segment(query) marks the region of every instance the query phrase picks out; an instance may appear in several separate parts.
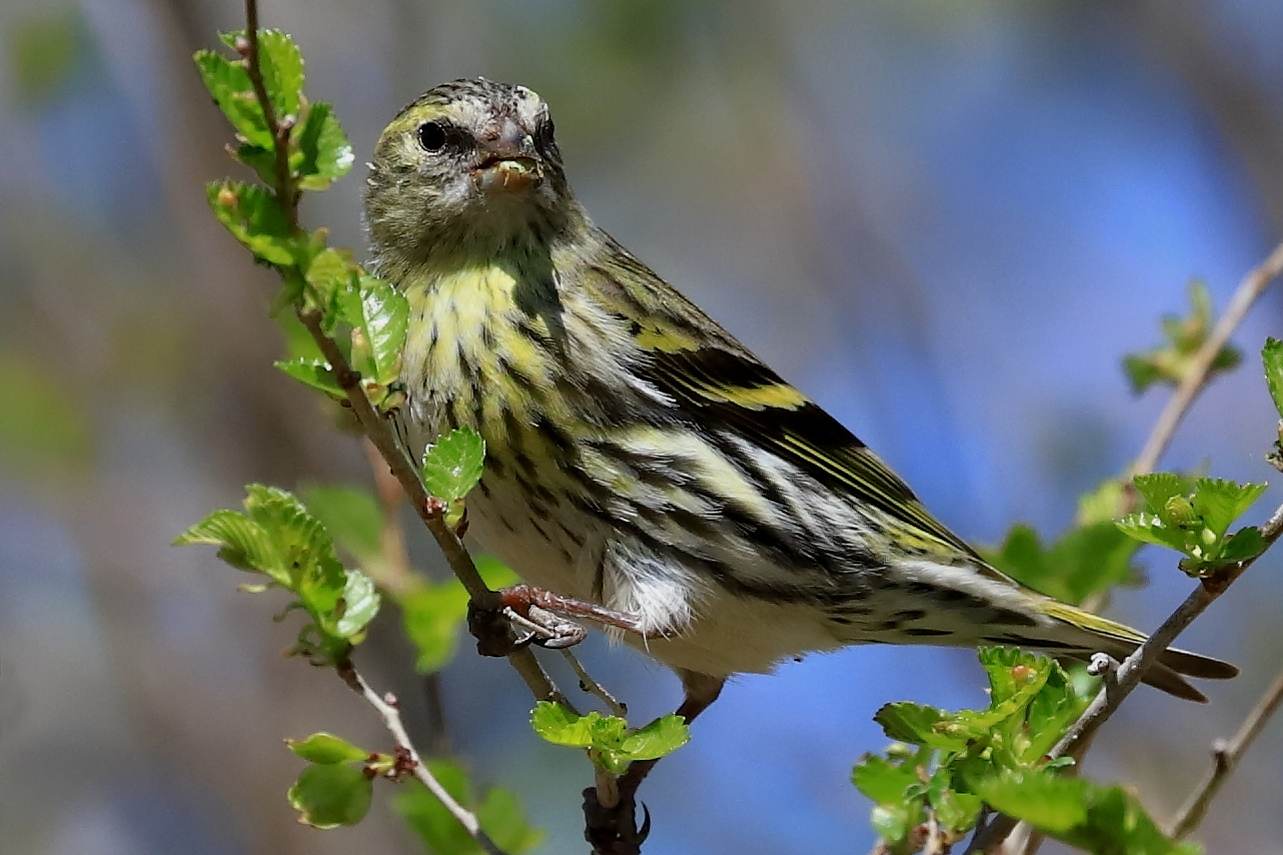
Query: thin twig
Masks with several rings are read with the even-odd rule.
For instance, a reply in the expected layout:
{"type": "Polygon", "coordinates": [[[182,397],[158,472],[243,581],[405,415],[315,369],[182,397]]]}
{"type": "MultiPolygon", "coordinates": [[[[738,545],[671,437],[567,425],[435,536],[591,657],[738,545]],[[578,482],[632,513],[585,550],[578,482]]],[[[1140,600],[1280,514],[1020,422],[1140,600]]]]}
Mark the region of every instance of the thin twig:
{"type": "Polygon", "coordinates": [[[621,717],[627,717],[627,708],[599,683],[594,680],[570,649],[562,649],[562,654],[578,678],[581,688],[586,692],[595,696],[605,704],[612,714],[621,717]]]}
{"type": "Polygon", "coordinates": [[[375,692],[349,661],[338,665],[339,673],[346,683],[380,713],[387,728],[392,735],[398,747],[408,753],[414,775],[442,804],[484,851],[492,855],[505,855],[504,851],[497,846],[481,828],[477,816],[457,802],[435,777],[421,759],[406,731],[395,698],[391,695],[384,697],[375,692]]]}
{"type": "Polygon", "coordinates": [[[1178,385],[1158,418],[1152,431],[1128,473],[1129,478],[1153,471],[1172,439],[1179,424],[1195,399],[1208,382],[1214,362],[1254,303],[1275,279],[1283,273],[1283,244],[1279,244],[1266,259],[1243,278],[1221,317],[1201,347],[1193,357],[1188,370],[1178,385]]]}
{"type": "Polygon", "coordinates": [[[1211,802],[1267,722],[1283,703],[1283,674],[1280,674],[1248,715],[1233,738],[1228,743],[1218,740],[1213,747],[1213,764],[1205,778],[1178,812],[1171,826],[1170,836],[1178,839],[1184,837],[1196,828],[1204,817],[1211,802]]]}
{"type": "MultiPolygon", "coordinates": [[[[350,366],[337,343],[322,330],[320,312],[299,308],[297,314],[329,364],[364,432],[379,452],[445,556],[448,564],[475,604],[481,609],[498,609],[500,595],[486,586],[468,552],[445,521],[443,503],[429,496],[409,459],[385,421],[375,410],[360,386],[360,377],[350,366]]],[[[287,141],[276,117],[261,74],[258,32],[257,0],[246,0],[247,40],[245,53],[248,73],[274,143],[276,158],[276,193],[293,230],[298,231],[297,196],[289,173],[287,141]]],[[[520,648],[507,657],[537,700],[565,700],[531,652],[520,648]]]]}
{"type": "MultiPolygon", "coordinates": [[[[1261,294],[1283,273],[1283,243],[1277,245],[1267,258],[1246,274],[1240,282],[1224,312],[1202,346],[1195,354],[1186,373],[1176,387],[1160,414],[1140,451],[1128,470],[1118,514],[1122,515],[1135,511],[1141,497],[1134,487],[1133,478],[1153,472],[1173,438],[1177,428],[1199,394],[1207,385],[1216,359],[1261,294]]],[[[1087,611],[1097,611],[1105,602],[1108,593],[1102,592],[1081,603],[1087,611]]],[[[1036,852],[1040,841],[1032,837],[1023,850],[1024,855],[1032,855],[1036,852]]],[[[1000,831],[1005,819],[998,816],[993,824],[1000,831]]],[[[1080,745],[1079,755],[1085,750],[1085,745],[1080,745]]]]}
{"type": "MultiPolygon", "coordinates": [[[[1240,563],[1219,569],[1203,579],[1181,604],[1150,637],[1120,664],[1112,684],[1102,688],[1086,709],[1048,754],[1049,760],[1065,756],[1080,756],[1083,747],[1139,683],[1146,672],[1168,648],[1180,633],[1212,603],[1261,556],[1257,555],[1240,563]]],[[[992,850],[1009,835],[1017,823],[1008,816],[998,816],[990,825],[976,835],[968,852],[987,852],[992,850]]],[[[1260,529],[1267,548],[1283,534],[1283,506],[1279,506],[1260,529]]]]}

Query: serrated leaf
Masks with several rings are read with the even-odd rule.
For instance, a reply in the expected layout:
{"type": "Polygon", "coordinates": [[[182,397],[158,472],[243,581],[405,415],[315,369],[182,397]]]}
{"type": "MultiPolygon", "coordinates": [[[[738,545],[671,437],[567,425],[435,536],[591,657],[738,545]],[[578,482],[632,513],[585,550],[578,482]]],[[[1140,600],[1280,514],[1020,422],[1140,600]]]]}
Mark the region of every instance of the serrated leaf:
{"type": "Polygon", "coordinates": [[[1136,476],[1133,480],[1134,486],[1145,500],[1148,508],[1155,513],[1160,512],[1171,498],[1187,496],[1193,488],[1193,481],[1185,476],[1170,472],[1157,472],[1136,476]]]}
{"type": "Polygon", "coordinates": [[[280,360],[273,363],[274,367],[293,379],[311,388],[325,393],[333,398],[342,400],[346,399],[346,394],[336,381],[330,364],[322,359],[297,358],[292,360],[280,360]]]}
{"type": "Polygon", "coordinates": [[[871,825],[880,838],[893,845],[904,841],[908,836],[909,832],[922,821],[922,807],[920,799],[906,805],[896,805],[884,804],[875,806],[870,815],[871,825]]]}
{"type": "Polygon", "coordinates": [[[221,509],[214,512],[179,535],[173,543],[178,546],[206,544],[220,547],[219,557],[230,565],[245,571],[265,573],[282,585],[289,582],[288,574],[279,565],[270,536],[261,527],[240,513],[227,509],[221,509]]]}
{"type": "Polygon", "coordinates": [[[1230,524],[1248,510],[1267,488],[1267,484],[1239,483],[1222,479],[1202,478],[1195,482],[1193,495],[1191,499],[1194,509],[1202,518],[1204,525],[1219,537],[1223,536],[1230,524]]]}
{"type": "Polygon", "coordinates": [[[1122,855],[1190,855],[1201,851],[1197,846],[1174,842],[1165,836],[1136,800],[1119,787],[1102,787],[1081,778],[1060,777],[1045,771],[1026,770],[1019,772],[1006,772],[982,783],[979,789],[981,796],[995,809],[1009,816],[1028,822],[1037,830],[1071,845],[1092,852],[1122,855]]]}
{"type": "Polygon", "coordinates": [[[342,738],[326,732],[316,732],[302,740],[287,739],[286,743],[290,750],[298,756],[314,764],[327,765],[349,762],[363,761],[370,755],[368,751],[352,744],[342,738]]]}
{"type": "Polygon", "coordinates": [[[1116,526],[1125,535],[1139,541],[1183,551],[1185,540],[1184,532],[1165,527],[1162,520],[1150,513],[1142,512],[1129,515],[1117,521],[1116,526]]]}
{"type": "Polygon", "coordinates": [[[484,470],[485,442],[476,431],[460,427],[441,437],[425,451],[421,469],[421,473],[426,489],[430,494],[447,502],[464,498],[479,482],[484,470]]]}
{"type": "Polygon", "coordinates": [[[372,791],[372,782],[358,765],[308,765],[286,795],[298,814],[301,823],[324,829],[357,824],[368,812],[372,791]]]}
{"type": "Polygon", "coordinates": [[[194,53],[194,60],[204,84],[216,103],[238,134],[255,147],[266,150],[273,146],[273,140],[261,108],[256,99],[248,72],[243,61],[230,59],[213,51],[201,50],[194,53]]]}
{"type": "Polygon", "coordinates": [[[539,701],[531,712],[531,726],[539,736],[550,743],[574,747],[588,748],[593,745],[592,717],[600,714],[592,713],[587,716],[578,716],[559,703],[544,701],[539,701]]]}
{"type": "Polygon", "coordinates": [[[938,728],[948,720],[948,714],[937,708],[909,702],[895,702],[884,705],[875,713],[874,720],[881,725],[889,739],[950,750],[958,750],[965,747],[966,739],[941,732],[938,728]]]}
{"type": "Polygon", "coordinates": [[[217,511],[185,532],[174,541],[179,545],[206,543],[220,546],[220,557],[237,567],[265,574],[276,584],[294,593],[299,598],[286,609],[303,608],[314,620],[300,632],[301,651],[332,662],[345,655],[350,645],[361,640],[364,628],[377,610],[379,599],[371,581],[360,572],[345,569],[339,561],[330,534],[296,497],[284,490],[255,484],[247,485],[243,513],[227,510],[217,511]]]}
{"type": "Polygon", "coordinates": [[[312,290],[312,294],[323,314],[323,328],[331,334],[340,315],[341,307],[351,303],[351,298],[358,286],[358,267],[347,252],[327,247],[315,255],[307,266],[305,278],[312,290]]]}
{"type": "Polygon", "coordinates": [[[264,188],[233,181],[223,181],[207,184],[207,200],[215,216],[229,232],[258,258],[269,263],[285,266],[294,264],[294,238],[286,217],[272,195],[264,188]]]}
{"type": "Polygon", "coordinates": [[[897,765],[877,755],[867,754],[857,762],[852,771],[852,783],[862,793],[877,804],[898,804],[906,799],[906,790],[921,783],[912,764],[897,765]]]}
{"type": "Polygon", "coordinates": [[[384,388],[397,380],[400,372],[401,356],[406,337],[409,309],[407,300],[389,284],[372,276],[362,275],[358,281],[359,299],[344,301],[345,320],[353,327],[352,350],[353,367],[362,374],[363,385],[372,383],[384,388]]]}
{"type": "Polygon", "coordinates": [[[689,727],[680,715],[668,715],[659,718],[625,736],[619,746],[619,752],[630,760],[649,760],[666,756],[686,744],[690,738],[689,727]]]}
{"type": "MultiPolygon", "coordinates": [[[[1161,323],[1165,344],[1142,353],[1128,355],[1124,360],[1123,367],[1133,391],[1138,394],[1154,384],[1161,382],[1175,385],[1185,378],[1192,366],[1194,357],[1207,339],[1213,325],[1213,314],[1210,294],[1203,283],[1195,281],[1190,286],[1191,313],[1185,317],[1170,315],[1164,317],[1161,323]]],[[[1225,345],[1214,358],[1209,370],[1210,374],[1232,369],[1241,361],[1241,353],[1230,345],[1225,345]]]]}
{"type": "Polygon", "coordinates": [[[279,123],[289,116],[298,117],[304,82],[304,64],[302,55],[297,45],[289,35],[277,29],[261,29],[258,35],[260,64],[264,85],[272,102],[279,123]]]}
{"type": "Polygon", "coordinates": [[[1268,337],[1262,351],[1262,356],[1267,386],[1281,419],[1283,417],[1283,341],[1268,337]]]}
{"type": "Polygon", "coordinates": [[[355,158],[353,149],[342,127],[328,103],[321,102],[310,105],[305,120],[298,130],[297,141],[300,157],[298,168],[300,188],[306,190],[323,190],[350,171],[355,158]]]}
{"type": "Polygon", "coordinates": [[[1256,558],[1267,548],[1268,544],[1263,537],[1259,528],[1250,525],[1238,531],[1226,538],[1215,560],[1220,564],[1234,564],[1256,558]]]}
{"type": "Polygon", "coordinates": [[[994,809],[1011,817],[1026,821],[1045,833],[1060,836],[1085,823],[1087,819],[1087,806],[1083,797],[1085,789],[1081,779],[1060,777],[1049,773],[1027,770],[1019,772],[1008,772],[981,783],[979,794],[994,809]]]}
{"type": "MultiPolygon", "coordinates": [[[[394,799],[393,806],[418,836],[426,851],[435,855],[483,855],[482,850],[440,802],[419,781],[410,781],[394,799]]],[[[501,788],[493,788],[487,791],[475,811],[482,828],[502,850],[513,855],[520,855],[537,847],[543,838],[543,832],[529,824],[515,795],[501,788]]],[[[430,771],[448,793],[466,807],[476,804],[474,789],[466,772],[455,763],[443,760],[432,760],[427,762],[430,771]]]]}
{"type": "Polygon", "coordinates": [[[381,603],[381,599],[373,581],[365,574],[357,570],[347,569],[346,574],[346,582],[343,592],[343,609],[335,627],[337,635],[355,642],[361,638],[365,628],[377,614],[381,603]]]}

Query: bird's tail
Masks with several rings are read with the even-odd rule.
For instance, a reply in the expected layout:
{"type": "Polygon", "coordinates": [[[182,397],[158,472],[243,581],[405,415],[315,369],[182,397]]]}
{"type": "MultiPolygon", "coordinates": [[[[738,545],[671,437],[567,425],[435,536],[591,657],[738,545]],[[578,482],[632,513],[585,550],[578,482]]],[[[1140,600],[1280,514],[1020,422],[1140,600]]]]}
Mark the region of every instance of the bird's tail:
{"type": "MultiPolygon", "coordinates": [[[[1121,661],[1147,639],[1145,635],[1129,627],[1066,604],[1049,600],[1041,604],[1042,613],[1054,622],[1048,629],[1050,638],[1038,641],[1036,646],[1044,648],[1048,653],[1086,661],[1096,652],[1104,652],[1121,661]]],[[[1207,698],[1181,676],[1212,679],[1227,679],[1238,675],[1239,669],[1231,663],[1178,649],[1170,648],[1161,654],[1158,661],[1145,672],[1143,682],[1177,697],[1198,702],[1206,702],[1207,698]]]]}

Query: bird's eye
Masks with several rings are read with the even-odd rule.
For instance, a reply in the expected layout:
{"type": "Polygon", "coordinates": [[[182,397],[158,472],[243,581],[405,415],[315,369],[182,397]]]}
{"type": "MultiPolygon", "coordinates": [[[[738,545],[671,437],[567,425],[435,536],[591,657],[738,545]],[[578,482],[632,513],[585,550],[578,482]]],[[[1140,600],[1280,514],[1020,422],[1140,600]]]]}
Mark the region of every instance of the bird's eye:
{"type": "Polygon", "coordinates": [[[447,140],[446,130],[441,123],[433,121],[422,124],[417,131],[417,138],[420,145],[425,151],[432,153],[439,152],[445,147],[447,140]]]}

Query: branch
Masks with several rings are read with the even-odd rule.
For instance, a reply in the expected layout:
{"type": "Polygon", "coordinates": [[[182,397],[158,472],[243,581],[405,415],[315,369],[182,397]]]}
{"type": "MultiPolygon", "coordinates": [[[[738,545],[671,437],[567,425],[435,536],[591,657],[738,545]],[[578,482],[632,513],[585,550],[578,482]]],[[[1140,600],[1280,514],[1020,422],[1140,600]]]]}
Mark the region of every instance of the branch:
{"type": "MultiPolygon", "coordinates": [[[[1263,554],[1259,554],[1238,564],[1218,569],[1202,579],[1194,590],[1148,639],[1121,663],[1112,681],[1107,681],[1083,713],[1048,754],[1049,760],[1069,755],[1079,756],[1088,741],[1139,683],[1146,672],[1168,648],[1180,633],[1209,606],[1263,554]]],[[[988,826],[976,835],[966,852],[992,852],[1011,832],[1018,822],[1001,814],[988,826]]],[[[1279,506],[1260,530],[1267,547],[1273,544],[1283,533],[1283,506],[1279,506]]]]}
{"type": "MultiPolygon", "coordinates": [[[[1283,244],[1276,246],[1269,256],[1243,278],[1223,314],[1202,346],[1195,354],[1189,370],[1179,383],[1158,418],[1150,434],[1128,473],[1128,479],[1153,471],[1171,441],[1178,426],[1195,399],[1207,384],[1214,361],[1255,302],[1274,280],[1283,273],[1283,244]]],[[[1128,494],[1134,497],[1134,490],[1128,494]]]]}
{"type": "Polygon", "coordinates": [[[488,855],[506,855],[481,828],[477,816],[457,802],[435,777],[421,759],[404,727],[396,699],[392,694],[381,696],[373,690],[349,660],[340,664],[337,670],[342,679],[380,713],[398,748],[405,751],[414,775],[439,801],[488,855]]]}
{"type": "Polygon", "coordinates": [[[1204,817],[1212,800],[1270,718],[1283,703],[1283,674],[1280,674],[1246,718],[1235,735],[1228,743],[1218,740],[1213,747],[1213,764],[1204,780],[1183,805],[1172,823],[1170,834],[1175,838],[1183,838],[1197,827],[1204,817]]]}
{"type": "MultiPolygon", "coordinates": [[[[364,432],[378,450],[445,556],[452,571],[480,609],[499,609],[499,595],[487,587],[462,543],[445,522],[443,504],[428,495],[413,466],[384,420],[375,410],[361,388],[359,374],[353,371],[336,343],[322,330],[319,312],[300,308],[296,312],[329,364],[364,432]]],[[[258,32],[257,0],[245,0],[247,31],[244,49],[248,73],[274,143],[276,171],[275,192],[293,230],[298,231],[298,197],[288,168],[287,127],[282,126],[276,117],[261,74],[258,32]]],[[[529,650],[521,649],[509,654],[508,659],[537,700],[565,700],[529,650]]]]}

